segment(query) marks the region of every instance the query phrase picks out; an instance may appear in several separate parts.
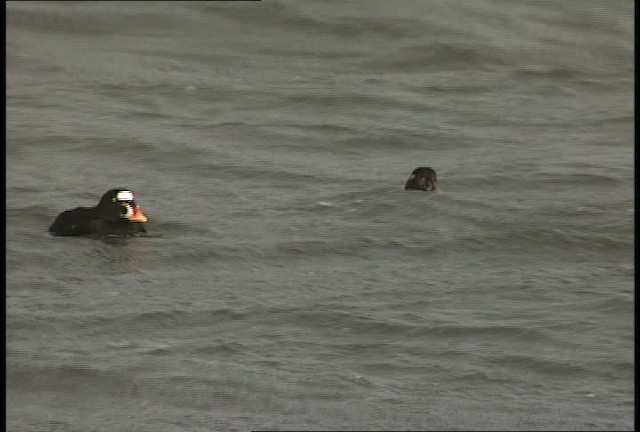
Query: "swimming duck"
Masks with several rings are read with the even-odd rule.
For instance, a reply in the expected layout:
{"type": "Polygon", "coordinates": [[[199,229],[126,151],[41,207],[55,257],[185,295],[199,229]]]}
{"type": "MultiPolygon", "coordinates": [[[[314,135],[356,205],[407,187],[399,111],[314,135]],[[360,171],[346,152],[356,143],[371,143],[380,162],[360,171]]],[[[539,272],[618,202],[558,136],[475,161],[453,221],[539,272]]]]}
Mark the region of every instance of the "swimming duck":
{"type": "Polygon", "coordinates": [[[100,236],[113,235],[119,235],[128,236],[137,233],[147,233],[144,224],[149,220],[134,199],[134,195],[130,190],[122,188],[108,190],[103,196],[96,207],[79,207],[65,211],[59,214],[49,228],[49,232],[53,235],[62,236],[73,236],[96,235],[100,236]]]}
{"type": "Polygon", "coordinates": [[[436,191],[438,184],[435,170],[430,167],[419,167],[413,170],[405,185],[405,190],[411,190],[436,191]]]}

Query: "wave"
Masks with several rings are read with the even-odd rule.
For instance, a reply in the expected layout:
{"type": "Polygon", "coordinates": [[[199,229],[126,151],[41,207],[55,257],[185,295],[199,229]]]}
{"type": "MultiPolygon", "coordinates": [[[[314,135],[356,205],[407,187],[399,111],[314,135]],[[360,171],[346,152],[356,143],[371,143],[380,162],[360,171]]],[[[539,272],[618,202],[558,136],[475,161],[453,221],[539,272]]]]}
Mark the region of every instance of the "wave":
{"type": "Polygon", "coordinates": [[[360,62],[360,66],[375,70],[409,72],[418,71],[422,72],[445,71],[465,71],[471,69],[489,69],[497,67],[504,67],[510,64],[508,54],[501,52],[498,48],[483,44],[434,42],[435,43],[411,45],[385,53],[377,53],[373,59],[360,62]]]}
{"type": "Polygon", "coordinates": [[[491,362],[499,366],[506,366],[524,371],[566,378],[569,376],[587,376],[592,372],[591,368],[575,361],[555,359],[531,355],[504,354],[496,356],[483,356],[483,359],[491,362]]]}
{"type": "Polygon", "coordinates": [[[162,33],[170,29],[183,26],[174,14],[167,14],[142,8],[138,11],[128,10],[128,13],[115,13],[111,6],[95,4],[88,7],[81,2],[60,2],[59,3],[32,5],[28,4],[14,4],[8,11],[8,25],[24,30],[46,33],[95,36],[118,35],[129,33],[135,33],[144,28],[145,32],[151,30],[162,33]]]}
{"type": "Polygon", "coordinates": [[[289,31],[307,34],[311,33],[327,35],[333,38],[337,37],[346,38],[356,36],[381,36],[398,38],[411,37],[421,30],[424,24],[421,20],[413,18],[385,18],[363,17],[356,14],[352,16],[333,16],[318,14],[308,14],[303,10],[304,6],[300,6],[294,3],[288,3],[276,1],[261,4],[259,10],[234,5],[209,3],[191,5],[199,12],[217,16],[223,16],[228,19],[252,27],[285,28],[289,31]]]}

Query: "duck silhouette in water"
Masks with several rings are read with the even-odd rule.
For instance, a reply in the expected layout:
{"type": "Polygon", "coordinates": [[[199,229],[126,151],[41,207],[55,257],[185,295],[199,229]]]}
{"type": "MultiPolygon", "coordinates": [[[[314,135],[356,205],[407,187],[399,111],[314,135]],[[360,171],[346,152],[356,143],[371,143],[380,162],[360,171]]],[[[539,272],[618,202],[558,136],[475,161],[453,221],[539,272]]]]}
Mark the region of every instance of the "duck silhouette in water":
{"type": "Polygon", "coordinates": [[[434,191],[438,191],[438,183],[435,170],[430,167],[419,167],[414,169],[405,184],[405,190],[413,190],[434,191]]]}
{"type": "Polygon", "coordinates": [[[126,188],[110,189],[103,195],[96,207],[79,207],[64,211],[58,215],[49,229],[50,234],[58,236],[106,236],[110,235],[123,236],[130,236],[139,233],[146,233],[145,225],[148,219],[134,199],[133,193],[126,188]]]}

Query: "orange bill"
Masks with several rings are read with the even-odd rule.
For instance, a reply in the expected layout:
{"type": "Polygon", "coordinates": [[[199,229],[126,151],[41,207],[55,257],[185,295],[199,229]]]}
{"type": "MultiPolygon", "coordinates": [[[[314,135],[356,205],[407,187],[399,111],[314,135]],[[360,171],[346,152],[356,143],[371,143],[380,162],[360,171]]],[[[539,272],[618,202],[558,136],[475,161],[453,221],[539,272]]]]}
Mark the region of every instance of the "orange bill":
{"type": "Polygon", "coordinates": [[[145,223],[148,221],[148,217],[144,214],[138,205],[137,204],[134,208],[133,214],[127,218],[133,222],[140,222],[145,223]]]}

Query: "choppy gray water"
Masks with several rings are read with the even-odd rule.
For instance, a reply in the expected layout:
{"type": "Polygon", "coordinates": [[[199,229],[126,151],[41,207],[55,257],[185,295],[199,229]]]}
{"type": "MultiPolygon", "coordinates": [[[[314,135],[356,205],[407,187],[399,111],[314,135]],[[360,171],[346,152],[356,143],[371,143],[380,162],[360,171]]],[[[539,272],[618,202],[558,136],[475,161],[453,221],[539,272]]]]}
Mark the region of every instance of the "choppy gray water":
{"type": "Polygon", "coordinates": [[[368,430],[633,429],[633,3],[629,1],[514,2],[510,1],[270,1],[261,2],[9,2],[7,8],[7,418],[10,431],[220,431],[262,429],[368,430]],[[152,237],[115,241],[49,237],[47,227],[61,210],[95,204],[107,188],[130,187],[149,217],[152,237]],[[444,195],[403,191],[404,181],[415,166],[435,167],[444,195]]]}

